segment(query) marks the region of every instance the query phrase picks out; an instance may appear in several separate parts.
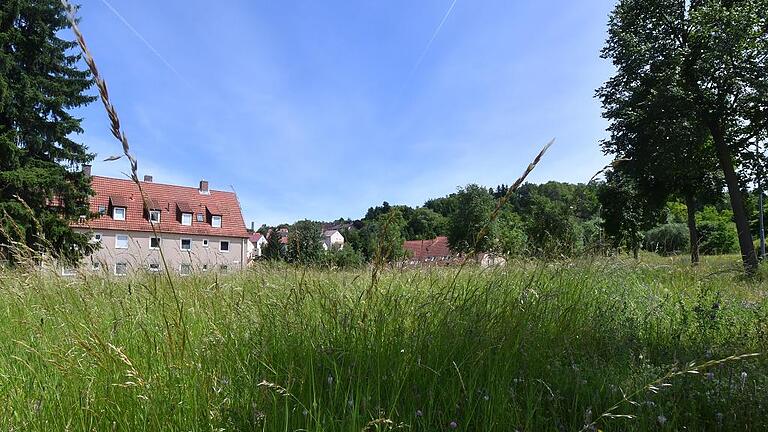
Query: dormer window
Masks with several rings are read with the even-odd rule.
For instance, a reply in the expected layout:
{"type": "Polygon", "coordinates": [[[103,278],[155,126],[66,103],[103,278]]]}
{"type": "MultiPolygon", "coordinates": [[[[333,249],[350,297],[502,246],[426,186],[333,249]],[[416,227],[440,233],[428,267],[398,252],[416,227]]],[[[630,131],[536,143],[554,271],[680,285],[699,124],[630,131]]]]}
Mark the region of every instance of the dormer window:
{"type": "Polygon", "coordinates": [[[196,216],[196,221],[201,223],[204,222],[204,214],[202,213],[197,213],[196,216]]]}
{"type": "Polygon", "coordinates": [[[192,206],[186,202],[180,201],[176,203],[177,211],[177,219],[182,225],[187,226],[191,226],[193,217],[194,210],[192,206]]]}
{"type": "Polygon", "coordinates": [[[149,219],[152,224],[158,224],[160,223],[161,215],[161,211],[159,210],[150,210],[149,213],[149,219]]]}
{"type": "Polygon", "coordinates": [[[221,228],[222,218],[223,217],[214,215],[211,219],[211,223],[212,227],[217,228],[221,228]]]}
{"type": "Polygon", "coordinates": [[[98,213],[101,215],[105,215],[107,211],[107,207],[104,205],[98,205],[98,213]]]}
{"type": "Polygon", "coordinates": [[[111,212],[113,220],[124,221],[126,220],[126,211],[128,204],[128,200],[121,196],[110,196],[110,202],[111,212]]]}

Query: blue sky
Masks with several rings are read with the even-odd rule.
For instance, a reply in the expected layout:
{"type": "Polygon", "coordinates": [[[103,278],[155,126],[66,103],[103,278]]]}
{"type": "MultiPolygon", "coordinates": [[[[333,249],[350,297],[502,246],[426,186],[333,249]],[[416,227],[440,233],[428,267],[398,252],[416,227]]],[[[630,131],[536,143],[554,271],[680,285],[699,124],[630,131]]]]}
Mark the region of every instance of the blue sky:
{"type": "MultiPolygon", "coordinates": [[[[381,203],[420,205],[428,198],[445,195],[470,182],[491,186],[514,181],[542,145],[554,137],[558,140],[529,180],[584,182],[607,162],[598,148],[606,126],[593,92],[613,72],[610,64],[599,57],[613,0],[541,0],[533,2],[520,0],[319,1],[211,0],[81,0],[81,27],[105,79],[139,163],[140,174],[152,174],[156,181],[194,186],[203,177],[216,189],[237,191],[246,222],[273,224],[301,219],[332,220],[341,217],[361,218],[368,207],[381,203]]],[[[95,103],[77,113],[84,117],[82,141],[98,154],[93,174],[119,176],[128,169],[127,161],[99,162],[121,150],[109,133],[107,119],[100,104],[95,103]]]]}

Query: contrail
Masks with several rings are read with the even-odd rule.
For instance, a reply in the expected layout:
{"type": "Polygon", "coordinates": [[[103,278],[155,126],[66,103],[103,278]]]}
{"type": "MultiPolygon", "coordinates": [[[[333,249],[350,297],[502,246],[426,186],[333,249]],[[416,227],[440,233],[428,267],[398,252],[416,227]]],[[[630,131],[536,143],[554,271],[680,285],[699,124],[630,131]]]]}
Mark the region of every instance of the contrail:
{"type": "Polygon", "coordinates": [[[114,15],[120,19],[126,27],[128,27],[135,36],[140,39],[143,43],[156,57],[162,61],[164,65],[187,84],[189,85],[189,83],[185,77],[168,61],[164,58],[152,44],[127,21],[125,17],[121,14],[106,0],[101,0],[104,5],[112,11],[114,15]]]}
{"type": "Polygon", "coordinates": [[[453,0],[436,29],[434,31],[430,39],[424,49],[415,65],[411,71],[409,75],[409,81],[412,76],[415,73],[426,56],[436,38],[447,20],[452,12],[458,0],[453,0]]]}

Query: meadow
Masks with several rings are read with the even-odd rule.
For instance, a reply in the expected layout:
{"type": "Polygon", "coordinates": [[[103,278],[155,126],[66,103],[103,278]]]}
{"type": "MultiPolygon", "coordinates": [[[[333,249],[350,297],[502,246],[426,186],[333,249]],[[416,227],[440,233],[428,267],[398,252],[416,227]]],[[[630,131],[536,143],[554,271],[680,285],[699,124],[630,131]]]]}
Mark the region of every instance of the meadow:
{"type": "Polygon", "coordinates": [[[0,271],[0,431],[263,431],[461,430],[482,431],[768,430],[768,362],[763,354],[768,350],[768,308],[766,282],[741,278],[737,258],[712,259],[692,270],[684,261],[646,257],[637,261],[619,258],[546,263],[520,260],[500,269],[463,268],[390,269],[373,278],[369,270],[339,271],[261,265],[237,274],[166,278],[156,274],[122,278],[87,275],[65,278],[39,272],[0,271]]]}

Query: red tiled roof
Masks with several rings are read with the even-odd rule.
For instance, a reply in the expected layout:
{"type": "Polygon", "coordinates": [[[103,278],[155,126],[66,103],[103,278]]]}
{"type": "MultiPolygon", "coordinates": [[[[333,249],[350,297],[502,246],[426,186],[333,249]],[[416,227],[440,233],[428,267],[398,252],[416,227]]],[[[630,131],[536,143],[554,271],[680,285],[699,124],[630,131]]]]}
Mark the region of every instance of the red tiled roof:
{"type": "Polygon", "coordinates": [[[208,212],[212,215],[220,215],[222,214],[221,211],[215,204],[210,203],[206,205],[208,212]]]}
{"type": "Polygon", "coordinates": [[[111,195],[109,198],[109,202],[112,206],[117,207],[127,207],[128,203],[128,201],[126,197],[119,195],[111,195]]]}
{"type": "Polygon", "coordinates": [[[183,213],[193,213],[194,211],[193,207],[188,202],[184,201],[176,201],[176,207],[177,205],[179,211],[183,213]]]}
{"type": "Polygon", "coordinates": [[[254,232],[249,236],[249,240],[253,243],[255,244],[262,238],[262,234],[258,232],[254,232]]]}
{"type": "MultiPolygon", "coordinates": [[[[150,206],[161,210],[161,223],[155,227],[159,233],[167,233],[247,238],[248,235],[237,198],[234,192],[219,191],[211,190],[209,194],[200,194],[197,188],[149,182],[141,182],[142,188],[147,196],[150,206]],[[206,206],[218,209],[222,217],[222,228],[213,228],[208,220],[199,223],[193,216],[192,226],[182,225],[177,215],[177,208],[182,211],[193,213],[205,213],[206,206]]],[[[127,208],[125,221],[113,220],[109,212],[103,216],[72,226],[87,228],[94,230],[102,229],[151,232],[152,228],[147,218],[143,202],[137,185],[130,180],[93,176],[91,186],[95,193],[90,199],[90,210],[97,214],[99,206],[108,207],[111,199],[114,206],[116,197],[123,197],[123,205],[127,208]]]]}
{"type": "Polygon", "coordinates": [[[404,241],[404,249],[411,252],[412,260],[423,261],[429,258],[436,257],[434,258],[454,256],[456,255],[450,248],[448,238],[443,236],[428,240],[422,240],[404,241]]]}

